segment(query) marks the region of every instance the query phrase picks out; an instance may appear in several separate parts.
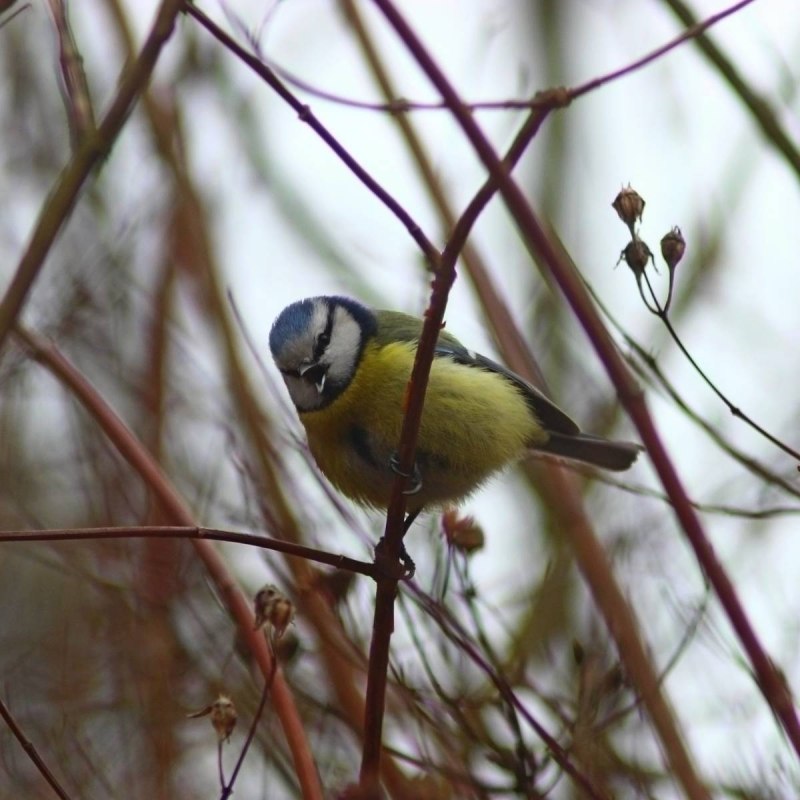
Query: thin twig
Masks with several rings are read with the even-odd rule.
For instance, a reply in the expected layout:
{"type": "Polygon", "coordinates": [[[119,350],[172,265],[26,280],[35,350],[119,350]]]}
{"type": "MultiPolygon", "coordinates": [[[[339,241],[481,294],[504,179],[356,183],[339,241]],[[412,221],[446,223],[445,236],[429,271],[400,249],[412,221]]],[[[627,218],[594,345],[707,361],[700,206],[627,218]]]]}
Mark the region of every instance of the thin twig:
{"type": "MultiPolygon", "coordinates": [[[[556,249],[519,188],[507,173],[474,118],[462,105],[459,97],[428,51],[390,0],[375,0],[377,6],[445,100],[481,160],[498,182],[500,191],[528,246],[545,263],[572,305],[577,316],[586,329],[601,358],[647,441],[660,448],[660,441],[626,368],[574,271],[556,249]]],[[[619,637],[624,619],[625,642],[618,639],[620,654],[638,684],[670,764],[689,797],[706,800],[708,793],[700,780],[672,713],[658,686],[657,677],[638,634],[632,612],[616,584],[593,586],[612,632],[619,637]],[[609,604],[613,597],[614,612],[609,604]]],[[[662,447],[661,456],[671,474],[668,489],[685,495],[662,447]]],[[[684,504],[702,540],[710,550],[692,508],[684,504]]],[[[599,548],[593,548],[601,561],[606,561],[599,548]]]]}
{"type": "Polygon", "coordinates": [[[580,97],[605,85],[628,75],[648,65],[677,47],[692,39],[698,39],[710,28],[726,18],[740,11],[755,0],[741,0],[700,22],[693,21],[689,27],[674,39],[643,57],[619,69],[597,78],[591,80],[568,91],[573,99],[580,97]]]}
{"type": "Polygon", "coordinates": [[[93,170],[110,151],[133,106],[147,84],[163,47],[171,36],[175,20],[183,5],[183,0],[163,0],[149,34],[138,57],[125,70],[116,96],[94,135],[85,137],[69,162],[60,174],[41,209],[29,241],[0,305],[0,350],[8,334],[19,315],[55,239],[66,222],[84,184],[93,170]]]}
{"type": "Polygon", "coordinates": [[[25,11],[29,10],[31,7],[31,3],[24,3],[17,8],[10,14],[0,22],[0,29],[4,28],[14,19],[19,15],[25,11]]]}
{"type": "Polygon", "coordinates": [[[62,800],[72,800],[70,796],[60,784],[39,754],[32,742],[28,739],[4,702],[0,698],[0,715],[31,761],[47,783],[62,800]]]}
{"type": "MultiPolygon", "coordinates": [[[[662,370],[655,356],[639,344],[614,317],[590,283],[584,280],[585,287],[606,318],[645,366],[641,366],[631,356],[626,359],[631,367],[638,375],[651,381],[654,379],[681,411],[700,428],[725,452],[743,466],[766,482],[774,485],[794,497],[800,497],[800,488],[768,468],[763,464],[732,445],[722,434],[696,412],[681,395],[662,370]]],[[[773,510],[766,509],[763,516],[768,516],[794,512],[791,508],[777,508],[773,510]]],[[[713,511],[727,508],[722,506],[705,506],[692,502],[693,506],[701,511],[713,511]]],[[[741,513],[746,516],[758,517],[763,513],[757,510],[753,512],[743,509],[741,513]]],[[[600,479],[612,485],[616,485],[605,476],[600,479]]],[[[670,498],[666,497],[667,502],[671,502],[670,498]]]]}
{"type": "MultiPolygon", "coordinates": [[[[82,404],[120,453],[128,462],[161,504],[165,515],[185,527],[195,527],[189,509],[173,484],[137,438],[80,372],[50,343],[38,336],[17,327],[16,331],[37,359],[62,381],[82,404]]],[[[251,605],[217,549],[208,541],[192,538],[192,545],[201,560],[265,678],[272,674],[273,660],[264,640],[253,628],[254,619],[251,605]]],[[[290,688],[278,672],[273,689],[273,702],[294,760],[296,772],[306,800],[321,800],[322,792],[307,736],[290,688]]]]}
{"type": "Polygon", "coordinates": [[[741,420],[777,447],[795,459],[800,467],[800,453],[769,432],[732,402],[715,384],[706,374],[684,345],[666,313],[658,315],[675,343],[698,374],[720,400],[725,404],[732,415],[741,420]]]}
{"type": "Polygon", "coordinates": [[[223,748],[224,740],[218,737],[217,747],[218,775],[221,789],[224,793],[226,784],[223,765],[223,748]]]}
{"type": "Polygon", "coordinates": [[[429,260],[434,263],[438,260],[439,254],[437,249],[424,234],[420,227],[400,203],[391,196],[356,160],[339,142],[336,138],[317,118],[309,106],[300,101],[262,60],[246,51],[231,37],[192,3],[187,1],[183,9],[191,16],[227,49],[245,63],[265,81],[280,98],[296,111],[300,120],[308,125],[330,148],[353,173],[401,222],[429,260]]]}
{"type": "Polygon", "coordinates": [[[671,297],[673,281],[672,277],[674,273],[670,270],[670,292],[666,304],[662,307],[658,300],[652,285],[646,272],[642,273],[654,303],[654,307],[650,306],[643,293],[641,280],[637,278],[643,302],[650,312],[661,320],[675,343],[697,373],[708,386],[727,407],[731,414],[744,422],[773,444],[796,460],[800,463],[800,453],[789,446],[765,429],[737,406],[724,394],[706,374],[688,350],[682,341],[669,318],[668,309],[671,297]]]}
{"type": "MultiPolygon", "coordinates": [[[[741,0],[731,6],[698,22],[692,24],[678,36],[642,57],[622,67],[573,87],[558,89],[570,102],[619,79],[623,78],[649,65],[691,39],[698,38],[710,28],[754,2],[754,0],[741,0]]],[[[418,111],[439,111],[448,109],[446,101],[435,101],[427,102],[396,97],[384,102],[369,102],[322,90],[292,73],[272,60],[262,56],[265,63],[288,84],[318,99],[355,109],[400,115],[418,111]]],[[[533,98],[467,102],[463,105],[471,111],[538,110],[549,111],[553,109],[551,92],[537,92],[533,98]]]]}
{"type": "Polygon", "coordinates": [[[227,800],[233,792],[234,785],[242,766],[248,750],[254,739],[256,731],[263,714],[277,670],[277,659],[274,647],[270,646],[270,651],[272,655],[272,669],[270,674],[265,681],[258,707],[252,721],[244,744],[227,786],[223,785],[223,790],[219,800],[227,800]]]}
{"type": "Polygon", "coordinates": [[[265,537],[257,534],[248,534],[231,531],[192,526],[128,526],[119,527],[69,528],[63,529],[0,531],[0,542],[65,541],[108,539],[183,539],[221,541],[266,549],[374,578],[375,569],[373,564],[284,540],[265,537]]]}

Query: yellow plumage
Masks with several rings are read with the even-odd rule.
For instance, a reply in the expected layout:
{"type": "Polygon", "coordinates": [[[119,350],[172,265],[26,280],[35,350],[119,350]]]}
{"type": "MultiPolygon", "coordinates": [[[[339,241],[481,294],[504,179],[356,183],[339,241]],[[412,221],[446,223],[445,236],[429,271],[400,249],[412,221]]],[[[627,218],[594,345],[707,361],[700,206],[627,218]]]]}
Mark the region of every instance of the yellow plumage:
{"type": "MultiPolygon", "coordinates": [[[[349,298],[319,296],[295,302],[283,310],[270,330],[270,348],[307,433],[310,448],[322,472],[344,494],[364,504],[384,509],[389,504],[396,477],[393,467],[404,418],[407,389],[423,321],[400,312],[370,309],[349,298]]],[[[447,331],[441,331],[432,365],[415,456],[414,491],[408,502],[413,516],[422,508],[460,501],[497,471],[532,450],[613,470],[628,470],[641,449],[635,443],[611,441],[581,432],[577,424],[541,392],[505,367],[467,349],[447,331]]]]}
{"type": "MultiPolygon", "coordinates": [[[[463,366],[444,356],[433,360],[419,434],[416,459],[423,488],[413,497],[413,505],[439,505],[462,498],[505,464],[522,456],[528,447],[546,443],[548,438],[519,389],[497,373],[463,366]]],[[[312,452],[321,470],[341,492],[359,502],[378,507],[387,506],[395,476],[387,465],[400,440],[406,389],[417,347],[409,341],[380,345],[370,340],[366,345],[356,373],[348,387],[326,407],[300,414],[312,452]]]]}

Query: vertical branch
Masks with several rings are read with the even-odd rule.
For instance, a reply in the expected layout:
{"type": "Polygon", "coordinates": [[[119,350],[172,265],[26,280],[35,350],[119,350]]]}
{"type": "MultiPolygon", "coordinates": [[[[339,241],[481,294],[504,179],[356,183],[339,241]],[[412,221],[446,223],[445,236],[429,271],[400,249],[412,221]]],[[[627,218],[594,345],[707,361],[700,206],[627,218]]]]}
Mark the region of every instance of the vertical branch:
{"type": "Polygon", "coordinates": [[[455,279],[455,257],[447,263],[441,260],[431,265],[434,271],[430,303],[427,310],[407,390],[407,400],[398,453],[398,475],[395,480],[388,510],[384,535],[376,550],[376,564],[378,571],[376,601],[370,650],[364,728],[364,742],[360,779],[362,789],[377,796],[379,782],[383,723],[391,637],[394,629],[394,605],[399,577],[406,502],[404,490],[413,471],[416,446],[429,376],[439,332],[443,325],[448,295],[455,279]]]}
{"type": "MultiPolygon", "coordinates": [[[[552,244],[519,188],[510,177],[472,116],[422,43],[390,0],[376,0],[376,4],[440,93],[485,166],[496,179],[502,195],[516,221],[529,248],[545,262],[589,334],[596,349],[647,444],[661,449],[664,462],[671,467],[638,391],[575,272],[552,244]]],[[[709,795],[699,778],[670,708],[660,690],[657,677],[637,632],[633,615],[616,585],[606,586],[591,585],[611,631],[617,640],[620,653],[638,686],[669,761],[689,797],[706,799],[709,795]]],[[[666,487],[681,497],[702,541],[711,550],[673,470],[671,477],[661,474],[666,487]]],[[[597,546],[595,556],[605,563],[604,552],[597,546]]],[[[582,563],[585,573],[589,565],[582,563]]]]}
{"type": "Polygon", "coordinates": [[[64,0],[48,0],[59,40],[59,62],[63,84],[63,89],[73,151],[77,150],[80,143],[95,132],[96,124],[87,80],[83,67],[83,61],[79,51],[70,25],[64,0]]]}

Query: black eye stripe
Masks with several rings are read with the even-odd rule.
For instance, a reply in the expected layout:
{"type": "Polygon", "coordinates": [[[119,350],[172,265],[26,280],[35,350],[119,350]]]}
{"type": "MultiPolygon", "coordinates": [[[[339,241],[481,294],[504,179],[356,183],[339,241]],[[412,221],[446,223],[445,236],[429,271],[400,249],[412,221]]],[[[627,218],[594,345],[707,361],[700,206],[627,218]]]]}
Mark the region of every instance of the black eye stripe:
{"type": "Polygon", "coordinates": [[[318,335],[316,339],[313,353],[313,357],[315,361],[319,360],[329,344],[334,320],[334,307],[329,305],[325,329],[318,335]]]}

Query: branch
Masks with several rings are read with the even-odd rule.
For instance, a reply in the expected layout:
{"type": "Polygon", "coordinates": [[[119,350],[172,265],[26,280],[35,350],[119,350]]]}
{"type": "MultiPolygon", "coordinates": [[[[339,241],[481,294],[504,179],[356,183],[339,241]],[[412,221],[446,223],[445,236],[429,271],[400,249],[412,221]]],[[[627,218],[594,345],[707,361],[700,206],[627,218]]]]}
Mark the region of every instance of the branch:
{"type": "Polygon", "coordinates": [[[56,237],[66,222],[82,188],[92,171],[109,153],[133,106],[147,84],[163,47],[171,36],[175,20],[183,5],[182,0],[163,0],[149,34],[138,57],[123,74],[119,91],[95,134],[84,137],[70,161],[61,173],[43,205],[26,250],[19,263],[13,278],[0,305],[0,349],[19,314],[56,237]]]}
{"type": "MultiPolygon", "coordinates": [[[[485,166],[497,180],[504,200],[519,228],[526,246],[548,269],[566,297],[616,388],[623,404],[637,427],[664,487],[673,502],[678,518],[699,562],[719,599],[753,667],[759,687],[781,723],[796,752],[800,756],[800,727],[787,681],[764,650],[741,604],[732,584],[709,542],[657,431],[641,394],[590,299],[573,264],[550,238],[517,185],[504,170],[491,145],[432,58],[390,0],[374,0],[443,97],[485,166]]],[[[644,701],[675,774],[691,798],[707,798],[708,794],[698,777],[669,707],[661,694],[643,645],[635,631],[632,615],[622,595],[615,599],[631,623],[624,645],[618,640],[621,655],[642,693],[644,701]]],[[[604,602],[601,606],[613,635],[619,636],[619,620],[609,615],[604,602]]],[[[604,560],[604,553],[599,549],[597,555],[604,560]]],[[[592,587],[608,591],[612,587],[592,587]]]]}
{"type": "Polygon", "coordinates": [[[0,542],[63,541],[80,541],[104,539],[183,539],[221,541],[266,549],[374,578],[375,569],[373,564],[344,556],[297,544],[287,540],[275,539],[256,534],[247,534],[224,530],[192,526],[134,526],[130,527],[105,527],[32,530],[0,530],[0,542]]]}
{"type": "Polygon", "coordinates": [[[339,142],[333,134],[318,120],[309,106],[301,102],[285,85],[263,60],[247,52],[243,48],[191,2],[186,2],[184,10],[222,44],[255,72],[297,113],[300,120],[309,126],[353,173],[402,223],[430,261],[435,262],[438,258],[438,250],[426,237],[417,223],[410,215],[356,160],[339,142]]]}
{"type": "MultiPolygon", "coordinates": [[[[16,333],[33,353],[78,399],[117,449],[139,475],[163,506],[164,513],[186,527],[195,527],[189,509],[167,476],[131,431],[94,388],[52,344],[34,334],[17,329],[16,333]]],[[[192,543],[229,612],[265,678],[269,680],[273,670],[273,657],[269,652],[264,638],[253,626],[254,618],[250,602],[245,596],[221,555],[207,540],[193,539],[192,543]]],[[[291,692],[281,671],[277,670],[274,679],[272,693],[273,702],[293,757],[296,771],[305,798],[321,800],[322,794],[318,776],[304,728],[291,692]]]]}
{"type": "Polygon", "coordinates": [[[36,750],[35,746],[27,739],[22,730],[2,700],[0,698],[0,715],[33,763],[47,783],[62,800],[71,800],[70,795],[65,791],[36,750]]]}

